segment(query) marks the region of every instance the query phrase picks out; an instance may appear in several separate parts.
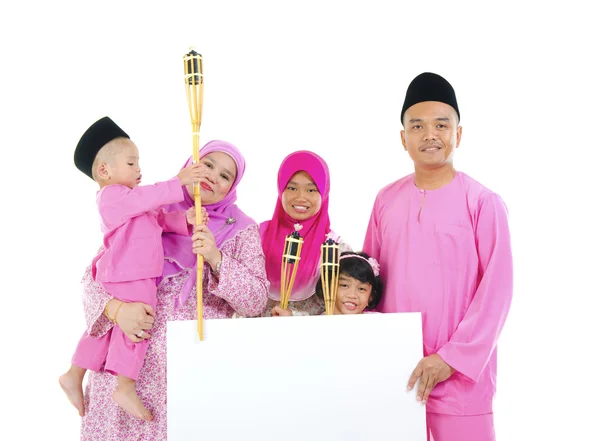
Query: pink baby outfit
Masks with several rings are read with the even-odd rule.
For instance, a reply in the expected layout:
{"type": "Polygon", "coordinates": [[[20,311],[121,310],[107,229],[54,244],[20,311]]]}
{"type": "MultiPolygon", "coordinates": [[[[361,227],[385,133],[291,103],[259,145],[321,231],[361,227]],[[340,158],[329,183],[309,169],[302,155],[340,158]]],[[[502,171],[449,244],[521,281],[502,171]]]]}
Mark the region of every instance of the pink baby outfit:
{"type": "MultiPolygon", "coordinates": [[[[156,307],[156,278],[162,275],[164,260],[164,254],[161,236],[164,231],[189,236],[191,231],[187,223],[185,212],[166,212],[158,208],[162,206],[182,201],[184,196],[180,180],[176,177],[168,181],[149,186],[138,186],[133,189],[122,185],[111,185],[103,187],[97,194],[97,203],[101,219],[101,225],[104,236],[104,248],[94,259],[92,266],[92,277],[116,298],[125,302],[141,302],[156,307]]],[[[129,340],[119,327],[115,327],[101,338],[91,338],[86,331],[81,339],[72,361],[75,365],[98,372],[103,367],[107,371],[137,380],[148,345],[148,339],[135,344],[129,340]]]]}

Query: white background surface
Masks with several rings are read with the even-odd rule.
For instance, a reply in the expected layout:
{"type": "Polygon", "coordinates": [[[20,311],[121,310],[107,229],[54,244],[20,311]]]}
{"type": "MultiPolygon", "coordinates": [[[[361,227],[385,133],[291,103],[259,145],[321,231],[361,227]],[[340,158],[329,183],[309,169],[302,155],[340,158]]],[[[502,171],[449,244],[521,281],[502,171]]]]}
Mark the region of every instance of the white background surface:
{"type": "Polygon", "coordinates": [[[416,403],[416,390],[407,393],[405,378],[409,377],[415,365],[422,357],[422,339],[420,313],[402,314],[364,314],[360,316],[324,316],[204,321],[204,342],[197,339],[197,321],[169,322],[167,332],[168,441],[212,440],[285,441],[395,441],[399,440],[426,441],[425,408],[416,403]]]}
{"type": "Polygon", "coordinates": [[[597,418],[597,385],[598,227],[599,101],[598,28],[588,2],[500,2],[469,7],[450,2],[312,2],[206,2],[68,1],[3,2],[0,8],[0,93],[2,230],[2,355],[3,401],[7,406],[0,429],[0,439],[78,439],[79,419],[55,381],[66,368],[84,326],[78,281],[101,242],[94,201],[95,185],[75,168],[71,159],[76,142],[87,126],[101,116],[110,115],[129,133],[140,148],[145,183],[171,178],[191,153],[191,130],[183,83],[182,57],[193,43],[204,57],[206,82],[201,143],[220,137],[240,146],[249,164],[238,193],[240,206],[259,222],[271,216],[276,198],[276,172],[282,157],[297,149],[315,149],[330,163],[332,177],[331,206],[332,227],[355,247],[360,249],[373,199],[380,187],[412,171],[410,160],[399,144],[399,114],[407,85],[419,72],[436,71],[455,86],[462,116],[463,138],[455,165],[501,195],[510,209],[515,269],[514,303],[500,342],[495,422],[498,440],[585,439],[597,418]]]}

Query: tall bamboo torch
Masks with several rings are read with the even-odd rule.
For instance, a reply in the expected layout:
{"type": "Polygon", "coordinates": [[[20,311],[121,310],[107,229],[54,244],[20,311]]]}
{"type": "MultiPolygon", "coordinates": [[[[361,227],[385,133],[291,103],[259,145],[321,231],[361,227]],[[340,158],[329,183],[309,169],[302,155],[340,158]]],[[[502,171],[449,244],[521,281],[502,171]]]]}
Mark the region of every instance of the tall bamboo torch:
{"type": "Polygon", "coordinates": [[[339,274],[340,246],[332,238],[328,238],[321,246],[321,279],[325,304],[326,315],[333,315],[337,295],[339,274]]]}
{"type": "MultiPolygon", "coordinates": [[[[199,163],[200,135],[200,128],[202,120],[202,115],[204,84],[202,65],[202,56],[191,47],[189,53],[183,56],[184,66],[184,79],[188,104],[192,127],[193,151],[193,163],[199,163]]],[[[203,328],[202,324],[203,314],[203,301],[202,290],[204,259],[201,254],[197,254],[197,277],[196,281],[197,303],[197,325],[199,340],[203,341],[203,328]]],[[[193,188],[195,207],[196,225],[202,224],[201,201],[199,183],[194,183],[193,188]]]]}

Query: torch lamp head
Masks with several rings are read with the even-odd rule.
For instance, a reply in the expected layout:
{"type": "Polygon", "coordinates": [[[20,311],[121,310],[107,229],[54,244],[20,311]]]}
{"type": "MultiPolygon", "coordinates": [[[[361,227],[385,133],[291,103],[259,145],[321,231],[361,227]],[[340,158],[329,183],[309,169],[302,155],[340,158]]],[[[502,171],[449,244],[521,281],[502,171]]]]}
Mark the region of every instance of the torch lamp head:
{"type": "Polygon", "coordinates": [[[287,263],[293,263],[297,262],[301,250],[300,245],[303,241],[303,240],[298,231],[295,231],[286,237],[286,248],[288,256],[294,256],[295,258],[290,257],[287,259],[287,263]]]}
{"type": "Polygon", "coordinates": [[[184,62],[185,80],[187,84],[192,86],[202,84],[203,82],[202,55],[191,49],[190,52],[184,55],[184,62]]]}
{"type": "Polygon", "coordinates": [[[188,54],[184,55],[183,59],[184,63],[184,81],[190,114],[194,139],[194,144],[193,148],[194,156],[194,162],[198,162],[197,152],[199,149],[199,131],[202,120],[203,94],[204,88],[204,78],[202,68],[202,56],[192,48],[188,54]]]}
{"type": "Polygon", "coordinates": [[[339,246],[333,239],[329,238],[322,245],[322,264],[328,264],[326,263],[332,264],[335,266],[339,265],[339,246]]]}

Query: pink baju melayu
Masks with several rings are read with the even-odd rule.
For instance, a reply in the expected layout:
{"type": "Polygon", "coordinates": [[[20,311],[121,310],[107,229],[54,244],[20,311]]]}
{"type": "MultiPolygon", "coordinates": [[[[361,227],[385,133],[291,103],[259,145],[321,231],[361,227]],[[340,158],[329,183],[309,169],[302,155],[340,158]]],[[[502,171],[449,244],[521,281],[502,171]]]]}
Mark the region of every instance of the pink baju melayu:
{"type": "MultiPolygon", "coordinates": [[[[104,240],[104,247],[92,262],[92,277],[117,299],[127,302],[142,302],[150,305],[154,308],[156,304],[156,278],[162,274],[164,258],[161,236],[163,232],[172,233],[188,236],[193,232],[188,226],[185,212],[167,212],[159,210],[160,206],[181,201],[184,197],[178,177],[167,181],[148,186],[139,186],[132,189],[123,185],[107,185],[98,192],[96,197],[104,240]]],[[[113,374],[118,374],[137,380],[149,342],[145,340],[137,344],[130,341],[118,327],[99,338],[93,338],[86,331],[80,340],[72,360],[75,365],[96,371],[103,369],[113,374]]]]}
{"type": "Polygon", "coordinates": [[[461,439],[430,425],[440,420],[436,415],[445,415],[443,427],[454,427],[449,421],[452,416],[460,417],[458,427],[481,431],[479,441],[493,439],[493,426],[483,428],[481,417],[471,425],[467,416],[491,414],[496,381],[496,345],[510,307],[513,288],[513,273],[511,247],[506,207],[499,196],[465,174],[458,172],[452,182],[436,190],[420,190],[415,186],[413,173],[383,188],[376,197],[363,249],[380,262],[385,292],[378,309],[383,312],[422,312],[424,355],[437,354],[457,371],[448,379],[435,386],[427,403],[430,426],[436,441],[461,439]]]}

